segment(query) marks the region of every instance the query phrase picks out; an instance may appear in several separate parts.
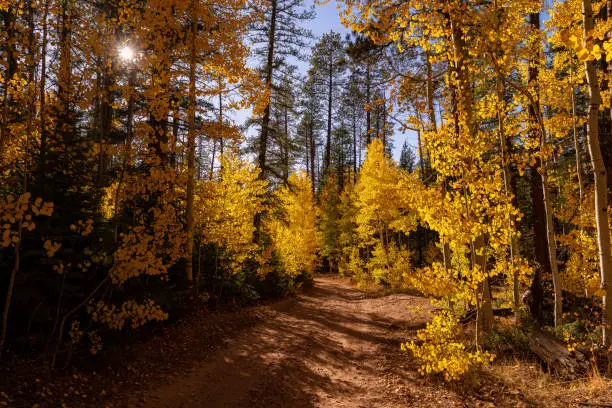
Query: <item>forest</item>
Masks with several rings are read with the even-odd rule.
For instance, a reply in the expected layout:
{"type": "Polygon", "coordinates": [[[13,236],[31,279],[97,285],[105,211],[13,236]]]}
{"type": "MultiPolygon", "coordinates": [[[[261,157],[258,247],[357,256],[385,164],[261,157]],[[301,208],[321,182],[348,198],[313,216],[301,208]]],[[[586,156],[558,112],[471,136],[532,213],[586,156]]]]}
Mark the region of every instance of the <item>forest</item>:
{"type": "Polygon", "coordinates": [[[612,250],[610,244],[612,168],[612,2],[607,0],[201,0],[0,0],[0,406],[47,407],[113,406],[242,407],[612,406],[612,250]],[[317,13],[333,10],[339,26],[326,27],[317,13]]]}

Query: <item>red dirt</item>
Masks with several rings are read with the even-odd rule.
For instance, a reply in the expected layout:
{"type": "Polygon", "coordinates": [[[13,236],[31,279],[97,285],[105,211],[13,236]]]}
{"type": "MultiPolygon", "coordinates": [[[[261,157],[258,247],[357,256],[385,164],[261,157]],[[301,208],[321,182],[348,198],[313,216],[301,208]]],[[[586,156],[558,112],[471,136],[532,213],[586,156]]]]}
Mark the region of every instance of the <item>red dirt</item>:
{"type": "Polygon", "coordinates": [[[7,369],[0,373],[5,379],[3,388],[10,396],[0,392],[0,406],[31,407],[207,407],[299,408],[306,407],[362,408],[379,407],[567,407],[589,398],[607,399],[612,385],[603,384],[587,395],[584,387],[574,389],[557,385],[553,393],[551,380],[535,366],[511,363],[509,367],[501,365],[477,372],[460,383],[447,383],[438,378],[423,378],[418,374],[419,362],[398,347],[401,341],[414,339],[418,328],[424,327],[431,309],[428,299],[404,293],[387,295],[362,293],[345,280],[329,277],[317,277],[314,288],[301,295],[264,306],[219,313],[198,312],[166,327],[160,333],[146,341],[123,347],[112,361],[106,361],[99,373],[74,369],[67,375],[45,376],[32,369],[7,369]]]}
{"type": "MultiPolygon", "coordinates": [[[[225,346],[202,362],[195,362],[188,371],[172,378],[164,385],[152,388],[131,398],[127,406],[164,407],[372,407],[488,406],[495,400],[497,407],[504,399],[496,399],[487,388],[482,395],[460,395],[443,382],[423,380],[418,373],[418,363],[398,348],[403,333],[414,333],[427,322],[431,307],[427,299],[406,294],[395,294],[383,297],[369,297],[346,282],[338,279],[322,277],[316,279],[314,289],[296,298],[283,301],[265,308],[268,315],[259,324],[240,332],[226,342],[225,346]]],[[[507,394],[507,406],[522,406],[517,395],[507,394]]]]}

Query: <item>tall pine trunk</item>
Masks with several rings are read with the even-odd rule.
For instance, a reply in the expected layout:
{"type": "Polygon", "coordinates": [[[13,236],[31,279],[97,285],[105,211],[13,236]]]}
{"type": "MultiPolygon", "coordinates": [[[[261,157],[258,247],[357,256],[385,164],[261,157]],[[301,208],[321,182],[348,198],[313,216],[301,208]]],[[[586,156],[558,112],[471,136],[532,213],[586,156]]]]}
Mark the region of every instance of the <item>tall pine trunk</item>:
{"type": "Polygon", "coordinates": [[[193,211],[195,179],[195,139],[196,135],[195,126],[196,104],[196,67],[197,63],[196,54],[197,20],[198,13],[197,12],[199,0],[193,0],[192,5],[192,17],[190,58],[189,75],[189,97],[188,106],[189,126],[187,142],[187,165],[188,169],[187,174],[186,201],[186,239],[185,274],[187,282],[189,286],[193,286],[193,259],[194,237],[193,233],[194,227],[194,216],[193,211]]]}
{"type": "Polygon", "coordinates": [[[371,140],[371,67],[369,59],[367,60],[366,75],[366,103],[367,107],[366,114],[366,147],[368,146],[371,140]]]}
{"type": "MultiPolygon", "coordinates": [[[[271,0],[270,15],[270,24],[268,34],[267,56],[265,68],[265,85],[270,89],[273,78],[274,59],[275,53],[276,27],[278,10],[277,0],[271,0]]],[[[261,131],[259,141],[259,149],[257,163],[261,171],[258,177],[262,180],[266,180],[266,166],[267,144],[269,131],[271,110],[269,101],[264,110],[261,127],[261,131]]],[[[258,212],[255,216],[254,220],[255,232],[254,239],[257,243],[259,241],[262,218],[262,213],[258,212]]]]}
{"type": "Polygon", "coordinates": [[[46,0],[44,4],[42,23],[41,57],[40,86],[39,92],[40,106],[39,123],[40,121],[40,144],[39,171],[41,180],[38,182],[43,183],[46,172],[46,159],[47,143],[46,120],[46,92],[47,58],[48,26],[47,19],[48,21],[49,4],[50,0],[46,0]]]}
{"type": "Polygon", "coordinates": [[[315,166],[316,166],[315,160],[316,152],[316,148],[314,130],[314,124],[311,116],[309,123],[309,151],[310,157],[311,175],[312,189],[313,195],[315,194],[316,180],[315,166]]]}
{"type": "MultiPolygon", "coordinates": [[[[562,295],[560,277],[558,268],[553,216],[552,211],[552,206],[549,189],[547,162],[543,159],[538,159],[538,166],[537,171],[540,175],[539,185],[532,179],[532,188],[542,190],[541,203],[543,211],[545,232],[546,253],[553,281],[554,299],[554,323],[555,327],[561,324],[562,316],[562,295]]],[[[548,142],[545,128],[542,122],[542,116],[539,104],[539,89],[538,85],[539,73],[538,64],[540,60],[540,52],[541,46],[539,42],[533,46],[528,72],[528,78],[529,86],[535,90],[535,96],[531,98],[528,111],[531,130],[533,138],[539,140],[540,150],[544,151],[548,142]]],[[[532,13],[529,17],[533,30],[539,31],[540,27],[539,13],[532,13]]],[[[535,275],[533,284],[540,284],[541,275],[535,275]]],[[[534,219],[534,224],[541,221],[538,219],[534,219]]],[[[535,239],[539,240],[543,238],[536,235],[535,239]]],[[[539,203],[534,202],[534,206],[539,203]]]]}
{"type": "Polygon", "coordinates": [[[326,139],[326,143],[324,167],[324,176],[326,177],[328,173],[331,162],[331,143],[332,121],[333,87],[333,57],[331,54],[328,69],[328,95],[327,122],[326,139]]]}
{"type": "MultiPolygon", "coordinates": [[[[530,288],[531,296],[529,307],[532,316],[536,322],[541,323],[543,318],[542,314],[543,292],[542,277],[547,273],[551,273],[550,259],[548,255],[546,220],[546,212],[544,204],[542,184],[539,172],[541,165],[540,159],[536,157],[536,165],[530,168],[530,177],[531,195],[533,214],[532,212],[534,239],[534,259],[537,266],[535,272],[533,280],[530,288]]],[[[537,78],[540,73],[536,64],[530,64],[528,71],[528,82],[530,86],[537,83],[537,78]]],[[[529,22],[533,30],[540,30],[540,20],[539,13],[531,13],[529,16],[529,22]]],[[[530,105],[528,111],[532,128],[536,128],[536,124],[537,120],[535,107],[530,105]]],[[[531,132],[531,137],[535,139],[538,133],[532,129],[531,132]]]]}
{"type": "Polygon", "coordinates": [[[357,183],[357,152],[358,148],[357,133],[357,118],[356,109],[357,108],[353,107],[352,118],[353,147],[353,183],[357,183]]]}

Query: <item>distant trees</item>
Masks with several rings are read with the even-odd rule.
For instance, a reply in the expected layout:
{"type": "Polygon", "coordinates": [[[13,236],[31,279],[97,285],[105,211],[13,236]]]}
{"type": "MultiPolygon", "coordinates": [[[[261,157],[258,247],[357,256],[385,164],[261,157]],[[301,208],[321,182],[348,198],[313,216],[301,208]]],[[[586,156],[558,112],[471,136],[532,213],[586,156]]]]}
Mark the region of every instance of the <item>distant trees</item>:
{"type": "MultiPolygon", "coordinates": [[[[386,52],[362,35],[343,40],[338,33],[330,32],[322,35],[312,47],[310,59],[310,66],[302,83],[299,116],[298,136],[305,153],[305,167],[313,182],[312,189],[318,199],[320,210],[318,221],[320,233],[320,255],[323,269],[331,271],[346,270],[348,265],[355,257],[350,245],[358,242],[353,222],[345,219],[347,213],[355,214],[355,209],[342,201],[355,199],[350,189],[356,184],[367,143],[379,138],[384,150],[391,151],[392,145],[390,138],[394,131],[387,113],[386,82],[389,77],[383,68],[381,58],[386,52]]],[[[403,255],[395,261],[399,264],[407,259],[403,255]]],[[[381,251],[389,248],[385,245],[380,247],[381,251]]]]}
{"type": "Polygon", "coordinates": [[[417,157],[412,147],[408,146],[407,142],[404,142],[402,149],[400,154],[399,167],[411,173],[415,171],[417,162],[417,157]]]}
{"type": "Polygon", "coordinates": [[[303,156],[302,162],[305,164],[306,171],[312,183],[312,189],[314,194],[319,175],[317,164],[318,159],[317,148],[319,141],[319,132],[323,125],[323,120],[321,112],[321,102],[317,94],[312,69],[308,73],[302,84],[301,88],[299,105],[300,119],[297,129],[298,139],[302,142],[303,156]]]}
{"type": "Polygon", "coordinates": [[[388,152],[392,150],[391,137],[394,131],[391,118],[387,112],[388,99],[386,92],[389,75],[382,67],[381,59],[385,55],[385,51],[363,36],[348,37],[344,41],[338,33],[331,32],[322,35],[312,48],[309,68],[303,81],[301,92],[300,127],[300,139],[308,152],[308,171],[311,176],[320,168],[320,173],[314,177],[315,188],[322,190],[330,174],[335,173],[334,181],[342,188],[349,174],[355,180],[367,144],[374,138],[381,138],[388,152]],[[305,142],[306,128],[313,131],[308,133],[315,143],[305,142]],[[317,151],[319,144],[322,149],[317,151]]]}
{"type": "MultiPolygon", "coordinates": [[[[283,92],[289,90],[285,87],[284,91],[278,81],[282,78],[286,79],[291,78],[290,62],[287,57],[298,57],[303,56],[303,51],[312,35],[309,30],[302,27],[301,23],[314,17],[314,12],[312,8],[305,8],[303,0],[268,0],[262,3],[263,9],[258,11],[263,15],[263,19],[250,25],[251,38],[255,55],[260,61],[260,74],[263,82],[273,97],[284,97],[283,92]]],[[[269,137],[272,130],[271,123],[273,119],[273,104],[272,99],[264,107],[262,114],[257,120],[260,130],[255,144],[258,166],[262,169],[261,178],[265,179],[269,170],[267,161],[269,137]]]]}
{"type": "Polygon", "coordinates": [[[287,183],[290,172],[294,167],[294,163],[296,158],[297,144],[296,138],[297,114],[297,93],[293,86],[294,78],[296,74],[292,68],[288,74],[283,74],[275,86],[272,91],[270,106],[271,114],[271,120],[269,126],[269,142],[267,155],[268,157],[268,170],[271,176],[285,184],[287,183]]]}
{"type": "MultiPolygon", "coordinates": [[[[254,257],[258,249],[257,245],[253,242],[254,228],[252,223],[253,217],[262,209],[264,193],[267,187],[267,182],[259,179],[260,170],[253,164],[242,159],[231,150],[220,155],[221,167],[214,179],[197,181],[196,190],[196,233],[197,253],[201,255],[204,245],[214,245],[214,275],[225,277],[240,273],[249,259],[254,257]]],[[[201,276],[202,271],[198,270],[196,276],[201,276]]]]}
{"type": "Polygon", "coordinates": [[[326,100],[326,132],[322,176],[325,177],[328,173],[331,165],[332,143],[332,124],[334,112],[334,103],[339,92],[339,88],[343,79],[343,75],[345,60],[344,45],[340,36],[338,33],[331,32],[323,35],[313,47],[311,59],[313,78],[317,87],[319,97],[326,100]]]}
{"type": "Polygon", "coordinates": [[[352,163],[353,182],[355,182],[358,169],[361,163],[361,151],[365,141],[363,113],[366,105],[365,95],[362,89],[359,76],[352,65],[342,94],[342,104],[340,110],[341,121],[348,130],[351,139],[349,145],[350,149],[348,157],[348,163],[352,163]]]}
{"type": "Polygon", "coordinates": [[[313,194],[311,188],[311,182],[304,172],[296,172],[289,177],[288,184],[280,188],[276,193],[280,204],[279,210],[281,213],[270,225],[273,246],[276,250],[284,268],[290,276],[296,276],[302,272],[314,269],[317,261],[318,233],[315,221],[317,212],[313,194]]]}
{"type": "Polygon", "coordinates": [[[358,85],[363,96],[365,115],[365,137],[364,148],[375,137],[381,138],[385,146],[389,140],[390,130],[390,122],[387,117],[386,88],[385,83],[390,79],[390,73],[385,67],[385,62],[389,54],[389,50],[377,44],[365,35],[353,33],[352,37],[348,38],[347,54],[351,62],[351,75],[354,82],[358,85]]]}

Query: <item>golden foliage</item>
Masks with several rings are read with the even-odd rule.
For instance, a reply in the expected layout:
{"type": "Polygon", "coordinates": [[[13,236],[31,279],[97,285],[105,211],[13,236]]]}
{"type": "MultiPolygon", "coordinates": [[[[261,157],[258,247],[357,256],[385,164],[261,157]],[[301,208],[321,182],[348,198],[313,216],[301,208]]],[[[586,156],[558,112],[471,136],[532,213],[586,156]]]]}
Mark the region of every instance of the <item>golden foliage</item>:
{"type": "Polygon", "coordinates": [[[289,178],[287,186],[283,186],[276,192],[276,196],[280,203],[281,215],[271,220],[269,224],[269,228],[273,244],[283,265],[285,272],[290,276],[296,276],[303,272],[313,272],[317,259],[317,253],[319,238],[316,223],[317,211],[312,193],[311,182],[305,172],[298,172],[292,174],[289,178]]]}
{"type": "Polygon", "coordinates": [[[199,236],[203,243],[216,245],[220,250],[220,262],[233,273],[237,273],[241,268],[245,260],[255,255],[258,247],[253,240],[253,235],[255,231],[253,220],[256,214],[262,211],[264,204],[263,200],[267,189],[267,182],[260,180],[260,170],[250,163],[238,157],[236,153],[230,153],[220,157],[221,169],[216,179],[200,181],[196,189],[196,223],[199,236]]]}
{"type": "Polygon", "coordinates": [[[455,340],[458,332],[459,322],[448,312],[441,312],[434,315],[432,321],[428,323],[426,328],[419,330],[417,336],[422,343],[420,345],[414,342],[403,343],[401,346],[402,350],[409,350],[424,363],[421,367],[420,371],[422,375],[433,373],[441,373],[446,381],[458,380],[473,366],[492,362],[495,356],[487,352],[475,351],[468,351],[462,342],[455,340]]]}

